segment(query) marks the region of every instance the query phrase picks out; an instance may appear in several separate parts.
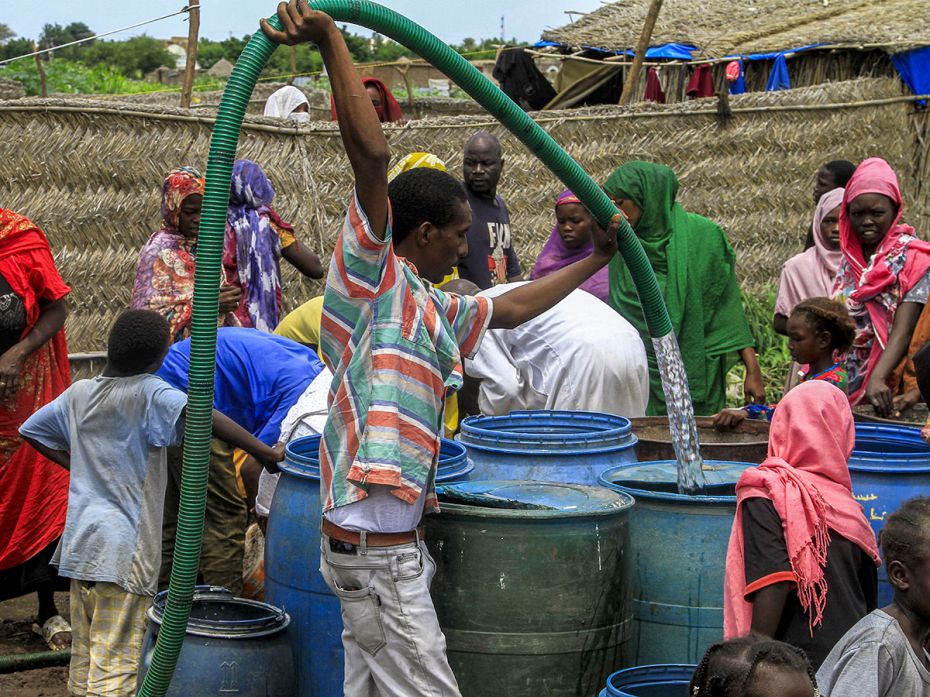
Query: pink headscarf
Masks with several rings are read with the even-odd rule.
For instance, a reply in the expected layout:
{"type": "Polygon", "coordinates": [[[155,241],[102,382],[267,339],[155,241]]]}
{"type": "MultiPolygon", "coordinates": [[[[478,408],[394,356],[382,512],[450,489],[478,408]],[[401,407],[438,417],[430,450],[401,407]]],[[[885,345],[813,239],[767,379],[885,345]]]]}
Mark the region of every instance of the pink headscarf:
{"type": "Polygon", "coordinates": [[[870,556],[878,567],[881,563],[874,536],[860,504],[853,499],[848,463],[853,448],[855,435],[852,413],[845,393],[825,381],[810,381],[790,390],[780,402],[772,420],[767,459],[758,467],[747,469],[736,484],[737,510],[728,546],[724,594],[724,635],[726,639],[747,635],[751,629],[753,605],[745,599],[746,589],[742,505],[747,498],[762,497],[772,502],[781,520],[796,589],[802,608],[809,614],[811,635],[815,626],[821,624],[828,589],[824,575],[830,531],[856,544],[870,556]]]}
{"type": "Polygon", "coordinates": [[[820,231],[821,224],[826,215],[842,204],[844,189],[838,188],[827,192],[821,196],[814,214],[812,226],[814,241],[814,246],[792,257],[784,264],[781,275],[775,309],[776,314],[789,316],[796,305],[807,299],[815,297],[827,297],[831,295],[837,271],[843,258],[841,249],[831,249],[829,238],[820,231]]]}
{"type": "MultiPolygon", "coordinates": [[[[534,280],[543,277],[590,255],[593,249],[593,244],[589,242],[582,246],[574,249],[567,247],[561,237],[556,223],[529,277],[534,280]]],[[[609,302],[609,283],[608,270],[605,266],[578,287],[588,292],[605,302],[609,302]]],[[[570,191],[566,190],[558,198],[555,205],[556,210],[562,204],[576,203],[581,204],[580,200],[570,191]]]]}
{"type": "Polygon", "coordinates": [[[848,397],[854,406],[863,396],[871,374],[887,343],[896,310],[906,295],[930,270],[930,244],[917,239],[913,228],[899,223],[903,210],[903,203],[896,175],[887,162],[880,158],[868,158],[860,164],[846,186],[840,218],[840,241],[844,257],[833,290],[833,295],[842,294],[846,289],[853,288],[847,300],[847,306],[855,321],[868,314],[868,322],[856,321],[865,328],[859,330],[850,351],[870,347],[859,387],[848,397]],[[866,193],[877,193],[888,197],[898,206],[897,215],[871,260],[867,261],[849,219],[848,208],[851,201],[866,193]]]}

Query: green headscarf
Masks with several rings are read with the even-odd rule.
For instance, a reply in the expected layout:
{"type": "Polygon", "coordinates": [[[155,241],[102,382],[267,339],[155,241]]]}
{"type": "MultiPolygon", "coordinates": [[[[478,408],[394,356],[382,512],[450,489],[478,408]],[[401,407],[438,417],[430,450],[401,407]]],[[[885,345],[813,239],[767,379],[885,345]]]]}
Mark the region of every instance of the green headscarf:
{"type": "MultiPolygon", "coordinates": [[[[656,273],[682,353],[696,415],[716,414],[725,404],[726,374],[738,359],[738,351],[754,344],[742,304],[735,274],[735,254],[722,229],[711,220],[684,211],[676,201],[679,183],[674,173],[668,166],[633,160],[617,168],[606,182],[604,189],[613,198],[630,200],[643,211],[634,229],[656,273]]],[[[666,411],[664,394],[646,323],[631,274],[618,255],[611,262],[609,268],[611,305],[638,329],[646,345],[650,375],[650,396],[647,415],[664,415],[666,411]]]]}

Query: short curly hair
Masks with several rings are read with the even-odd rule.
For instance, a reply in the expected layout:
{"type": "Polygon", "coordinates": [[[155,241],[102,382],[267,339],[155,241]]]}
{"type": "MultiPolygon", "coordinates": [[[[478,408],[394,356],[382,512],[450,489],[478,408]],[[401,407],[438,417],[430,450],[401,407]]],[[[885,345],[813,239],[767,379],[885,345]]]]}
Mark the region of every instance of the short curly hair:
{"type": "Polygon", "coordinates": [[[831,336],[830,349],[837,351],[845,351],[852,343],[855,336],[855,325],[849,314],[845,305],[825,297],[817,297],[804,300],[795,307],[791,314],[803,315],[808,325],[817,333],[828,332],[831,336]]]}
{"type": "Polygon", "coordinates": [[[467,202],[467,196],[463,184],[448,173],[433,168],[415,168],[400,174],[390,182],[388,192],[392,210],[392,240],[395,245],[402,242],[411,232],[424,222],[429,222],[438,227],[444,227],[454,220],[457,212],[456,203],[467,202]]]}
{"type": "Polygon", "coordinates": [[[128,375],[139,374],[148,369],[161,357],[170,341],[170,332],[167,320],[157,312],[146,310],[129,310],[121,314],[115,321],[110,331],[107,348],[107,358],[110,365],[121,373],[128,375]]]}
{"type": "Polygon", "coordinates": [[[901,506],[886,519],[880,534],[880,542],[886,565],[893,561],[898,560],[913,570],[930,551],[930,497],[915,497],[905,501],[901,506]]]}

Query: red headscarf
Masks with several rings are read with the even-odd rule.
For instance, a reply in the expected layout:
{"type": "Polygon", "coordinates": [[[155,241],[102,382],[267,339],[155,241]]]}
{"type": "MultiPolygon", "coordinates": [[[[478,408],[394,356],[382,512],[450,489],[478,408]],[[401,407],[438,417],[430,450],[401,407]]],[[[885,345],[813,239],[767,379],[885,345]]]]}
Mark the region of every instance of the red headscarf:
{"type": "MultiPolygon", "coordinates": [[[[389,89],[383,81],[373,77],[363,77],[362,81],[365,87],[373,86],[379,91],[381,98],[381,105],[375,108],[379,118],[382,123],[389,122],[398,122],[403,120],[403,113],[400,106],[389,89]]],[[[337,121],[337,116],[334,99],[331,96],[331,120],[337,121]]]]}
{"type": "Polygon", "coordinates": [[[781,520],[791,567],[802,607],[809,614],[811,631],[820,624],[828,590],[824,574],[830,530],[859,546],[880,566],[880,561],[874,535],[859,503],[853,498],[848,463],[854,444],[855,434],[852,413],[845,393],[825,381],[809,381],[789,391],[776,409],[771,426],[767,459],[758,467],[746,469],[737,485],[737,511],[731,533],[727,555],[724,595],[724,634],[726,639],[747,635],[751,629],[753,605],[744,598],[746,586],[742,510],[742,504],[747,498],[762,497],[772,502],[781,520]]]}
{"type": "Polygon", "coordinates": [[[869,378],[887,343],[896,310],[906,294],[930,271],[930,244],[917,239],[913,227],[900,224],[903,204],[896,175],[887,162],[880,158],[868,158],[859,165],[845,188],[840,217],[840,242],[844,257],[833,289],[834,295],[843,293],[844,289],[854,288],[847,301],[848,310],[854,318],[868,313],[868,322],[865,330],[858,333],[851,350],[871,344],[860,387],[849,396],[850,403],[855,404],[860,400],[868,384],[869,378]],[[868,193],[882,194],[892,200],[897,206],[897,215],[871,260],[865,259],[861,244],[853,231],[849,216],[849,204],[859,196],[868,193]],[[905,261],[899,271],[892,267],[892,263],[903,256],[905,261]]]}
{"type": "MultiPolygon", "coordinates": [[[[0,570],[24,563],[60,536],[65,524],[69,477],[67,471],[41,456],[20,438],[18,429],[29,416],[63,392],[71,382],[64,333],[63,329],[26,358],[21,374],[21,382],[15,395],[0,406],[0,570]]],[[[0,273],[24,304],[26,324],[23,336],[30,332],[41,315],[40,300],[53,301],[64,297],[71,291],[57,272],[48,242],[39,228],[22,215],[0,208],[0,273]]]]}

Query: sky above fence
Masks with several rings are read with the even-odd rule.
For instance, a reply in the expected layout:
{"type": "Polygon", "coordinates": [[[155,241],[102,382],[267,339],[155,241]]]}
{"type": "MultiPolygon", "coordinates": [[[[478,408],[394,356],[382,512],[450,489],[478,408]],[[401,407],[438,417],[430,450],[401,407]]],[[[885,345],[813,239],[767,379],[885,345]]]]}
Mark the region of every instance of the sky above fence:
{"type": "MultiPolygon", "coordinates": [[[[504,19],[504,37],[534,42],[545,29],[563,25],[571,21],[565,10],[589,12],[603,4],[598,0],[458,0],[383,0],[383,4],[419,23],[448,43],[459,43],[466,37],[481,39],[501,36],[501,15],[504,19]]],[[[177,11],[185,5],[184,0],[150,0],[146,2],[128,2],[124,0],[94,0],[90,2],[77,2],[73,0],[51,0],[38,4],[9,0],[0,9],[0,23],[6,24],[21,37],[37,39],[45,23],[66,25],[72,22],[83,22],[99,33],[177,11]]],[[[252,33],[258,26],[258,19],[275,11],[276,0],[202,0],[201,36],[215,40],[252,33]]],[[[120,39],[143,33],[159,38],[187,35],[187,25],[184,16],[177,16],[111,38],[120,39]]],[[[367,33],[356,27],[356,33],[367,33]]]]}

